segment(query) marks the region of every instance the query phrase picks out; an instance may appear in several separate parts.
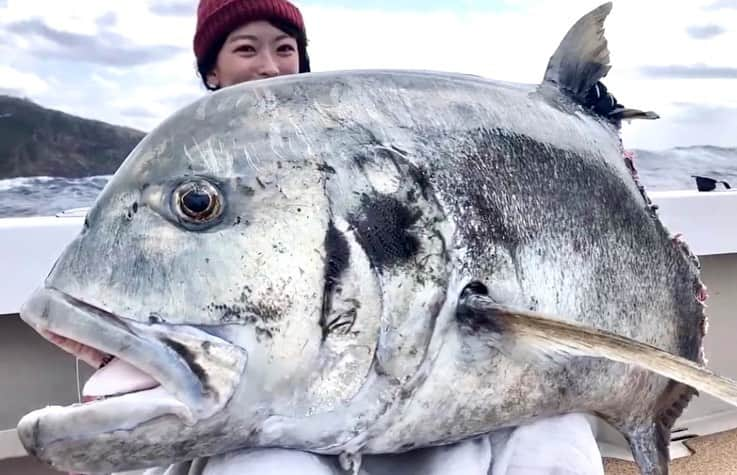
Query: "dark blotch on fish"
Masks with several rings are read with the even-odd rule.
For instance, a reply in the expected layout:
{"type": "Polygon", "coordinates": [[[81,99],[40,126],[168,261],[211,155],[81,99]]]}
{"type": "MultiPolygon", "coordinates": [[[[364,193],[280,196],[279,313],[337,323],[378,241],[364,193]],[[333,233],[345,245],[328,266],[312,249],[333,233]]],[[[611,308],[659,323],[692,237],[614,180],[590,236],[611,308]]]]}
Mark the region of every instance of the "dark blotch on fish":
{"type": "Polygon", "coordinates": [[[247,185],[242,184],[238,183],[237,189],[242,195],[250,197],[251,196],[255,195],[255,189],[247,185]]]}
{"type": "Polygon", "coordinates": [[[358,239],[373,264],[381,268],[389,267],[407,261],[418,253],[420,246],[418,238],[410,233],[410,228],[419,220],[420,212],[414,212],[395,198],[381,195],[374,197],[363,195],[360,213],[356,216],[351,216],[350,223],[357,231],[358,239]]]}
{"type": "Polygon", "coordinates": [[[332,174],[336,174],[336,170],[331,166],[326,163],[321,163],[323,164],[318,164],[317,169],[318,171],[325,172],[332,174]]]}
{"type": "MultiPolygon", "coordinates": [[[[430,199],[430,183],[428,178],[427,173],[424,169],[411,165],[408,167],[408,171],[414,182],[416,183],[420,190],[422,197],[426,200],[430,199]]],[[[408,194],[408,200],[413,201],[414,196],[410,197],[408,194]]],[[[412,195],[414,195],[414,191],[412,191],[412,195]]]]}
{"type": "Polygon", "coordinates": [[[162,340],[162,341],[180,355],[203,384],[204,388],[208,386],[207,381],[207,375],[203,368],[195,361],[195,357],[188,348],[180,343],[167,338],[162,340]]]}
{"type": "Polygon", "coordinates": [[[257,327],[255,331],[256,331],[257,342],[258,341],[260,342],[262,338],[265,338],[269,339],[273,338],[273,334],[271,330],[264,328],[257,327]]]}
{"type": "Polygon", "coordinates": [[[342,273],[344,272],[348,265],[350,257],[349,245],[345,237],[335,226],[333,222],[330,222],[327,231],[324,244],[326,249],[327,262],[325,279],[328,284],[333,284],[338,281],[342,273]]]}
{"type": "Polygon", "coordinates": [[[279,320],[281,316],[279,310],[274,306],[261,303],[257,304],[250,304],[246,306],[246,310],[255,314],[259,315],[264,322],[273,322],[279,320]]]}
{"type": "MultiPolygon", "coordinates": [[[[228,305],[211,303],[205,310],[220,312],[220,324],[246,324],[253,325],[258,335],[271,338],[274,333],[278,333],[279,329],[277,323],[281,317],[281,313],[277,307],[261,303],[257,304],[249,303],[244,303],[243,305],[233,304],[228,305]]],[[[245,293],[240,296],[242,301],[246,298],[245,293]]]]}

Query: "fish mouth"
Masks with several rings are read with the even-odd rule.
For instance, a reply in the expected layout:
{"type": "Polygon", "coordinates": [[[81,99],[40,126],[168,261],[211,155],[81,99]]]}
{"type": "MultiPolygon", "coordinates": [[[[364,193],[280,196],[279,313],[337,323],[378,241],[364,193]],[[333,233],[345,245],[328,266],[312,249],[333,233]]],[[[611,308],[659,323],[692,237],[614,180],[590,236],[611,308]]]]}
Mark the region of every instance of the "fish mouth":
{"type": "Polygon", "coordinates": [[[26,414],[18,424],[18,434],[27,451],[33,454],[42,453],[54,444],[65,445],[72,441],[84,441],[135,429],[168,418],[175,418],[179,426],[190,427],[204,419],[210,418],[224,407],[232,396],[244,370],[247,358],[245,351],[209,333],[187,325],[148,324],[124,318],[84,302],[55,289],[46,287],[36,291],[21,309],[21,318],[47,340],[98,369],[86,383],[82,401],[68,406],[51,406],[26,414]]]}

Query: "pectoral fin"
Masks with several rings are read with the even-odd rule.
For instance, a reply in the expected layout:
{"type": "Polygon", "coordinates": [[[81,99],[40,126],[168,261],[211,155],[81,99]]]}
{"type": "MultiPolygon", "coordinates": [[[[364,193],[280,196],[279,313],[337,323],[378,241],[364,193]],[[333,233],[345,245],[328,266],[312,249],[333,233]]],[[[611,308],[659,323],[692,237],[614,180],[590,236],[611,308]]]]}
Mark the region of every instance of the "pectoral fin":
{"type": "Polygon", "coordinates": [[[499,305],[485,295],[470,295],[462,299],[458,311],[458,318],[485,330],[493,345],[511,355],[532,354],[556,360],[565,359],[572,356],[583,356],[603,358],[640,367],[692,387],[698,391],[714,396],[737,407],[737,383],[727,378],[715,374],[694,362],[632,339],[572,322],[561,321],[555,317],[527,311],[522,311],[499,305]]]}

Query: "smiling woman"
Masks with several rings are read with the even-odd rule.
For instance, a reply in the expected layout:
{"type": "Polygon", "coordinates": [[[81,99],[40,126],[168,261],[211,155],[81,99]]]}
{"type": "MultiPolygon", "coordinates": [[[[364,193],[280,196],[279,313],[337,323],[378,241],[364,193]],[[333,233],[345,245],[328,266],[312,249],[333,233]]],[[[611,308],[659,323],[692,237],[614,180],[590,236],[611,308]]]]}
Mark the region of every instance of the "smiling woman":
{"type": "Polygon", "coordinates": [[[289,74],[309,72],[310,68],[307,52],[307,40],[303,18],[298,8],[286,0],[202,0],[198,8],[197,29],[194,40],[194,50],[200,75],[206,89],[213,90],[248,81],[289,74]]]}

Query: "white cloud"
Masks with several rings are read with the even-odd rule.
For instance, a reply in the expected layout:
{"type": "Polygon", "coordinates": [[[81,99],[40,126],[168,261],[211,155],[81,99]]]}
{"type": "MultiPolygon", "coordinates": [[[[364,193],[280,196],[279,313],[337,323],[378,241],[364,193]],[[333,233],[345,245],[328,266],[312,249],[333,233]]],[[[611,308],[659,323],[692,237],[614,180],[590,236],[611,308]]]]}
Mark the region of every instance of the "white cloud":
{"type": "MultiPolygon", "coordinates": [[[[463,10],[456,1],[449,0],[445,11],[401,12],[312,5],[302,6],[310,38],[310,53],[314,70],[386,68],[428,69],[477,74],[498,80],[539,83],[549,58],[570,26],[583,14],[599,5],[603,0],[570,0],[564,3],[533,0],[509,2],[527,8],[494,10],[475,6],[486,2],[466,2],[463,10]]],[[[737,68],[734,46],[737,42],[737,9],[709,9],[715,0],[670,1],[666,0],[617,0],[606,24],[613,69],[604,82],[622,103],[631,107],[656,110],[664,118],[657,122],[625,124],[624,135],[627,146],[659,148],[684,144],[684,125],[676,126],[676,117],[683,116],[683,108],[674,103],[686,103],[712,107],[737,107],[737,90],[734,80],[652,78],[642,73],[642,68],[704,65],[725,68],[737,68]],[[689,35],[688,27],[701,24],[721,25],[726,31],[712,38],[696,40],[689,35]]],[[[96,35],[102,27],[127,39],[137,46],[177,46],[184,51],[160,62],[121,68],[99,65],[97,73],[77,76],[73,92],[62,98],[35,82],[32,97],[48,106],[63,105],[66,111],[148,130],[187,102],[206,93],[197,80],[191,48],[196,0],[191,0],[192,16],[161,16],[151,13],[148,0],[128,0],[124,2],[102,2],[95,0],[42,1],[10,0],[6,8],[0,7],[0,28],[5,24],[38,18],[57,30],[96,35]],[[155,118],[122,113],[143,109],[159,116],[155,118]],[[112,11],[116,21],[99,24],[99,19],[112,11]]],[[[729,139],[720,132],[711,133],[707,123],[694,128],[690,141],[728,145],[729,139]]],[[[3,60],[3,66],[33,75],[32,63],[21,49],[3,60]]],[[[11,83],[0,73],[0,88],[18,88],[18,80],[11,83]]],[[[737,118],[719,127],[737,129],[737,118]]],[[[72,71],[79,65],[67,63],[72,71]]]]}
{"type": "Polygon", "coordinates": [[[104,77],[101,73],[94,73],[91,77],[92,81],[104,88],[110,91],[114,91],[116,92],[120,90],[120,84],[115,81],[115,80],[104,77]]]}
{"type": "Polygon", "coordinates": [[[97,31],[96,18],[104,15],[108,9],[105,3],[93,0],[74,0],[70,2],[60,2],[51,0],[41,1],[9,0],[0,17],[3,23],[10,23],[29,20],[35,18],[42,18],[52,28],[84,34],[93,34],[97,31]]]}
{"type": "Polygon", "coordinates": [[[13,68],[0,64],[0,88],[19,91],[28,96],[33,96],[44,93],[49,90],[49,85],[42,79],[34,74],[16,70],[13,68]]]}

